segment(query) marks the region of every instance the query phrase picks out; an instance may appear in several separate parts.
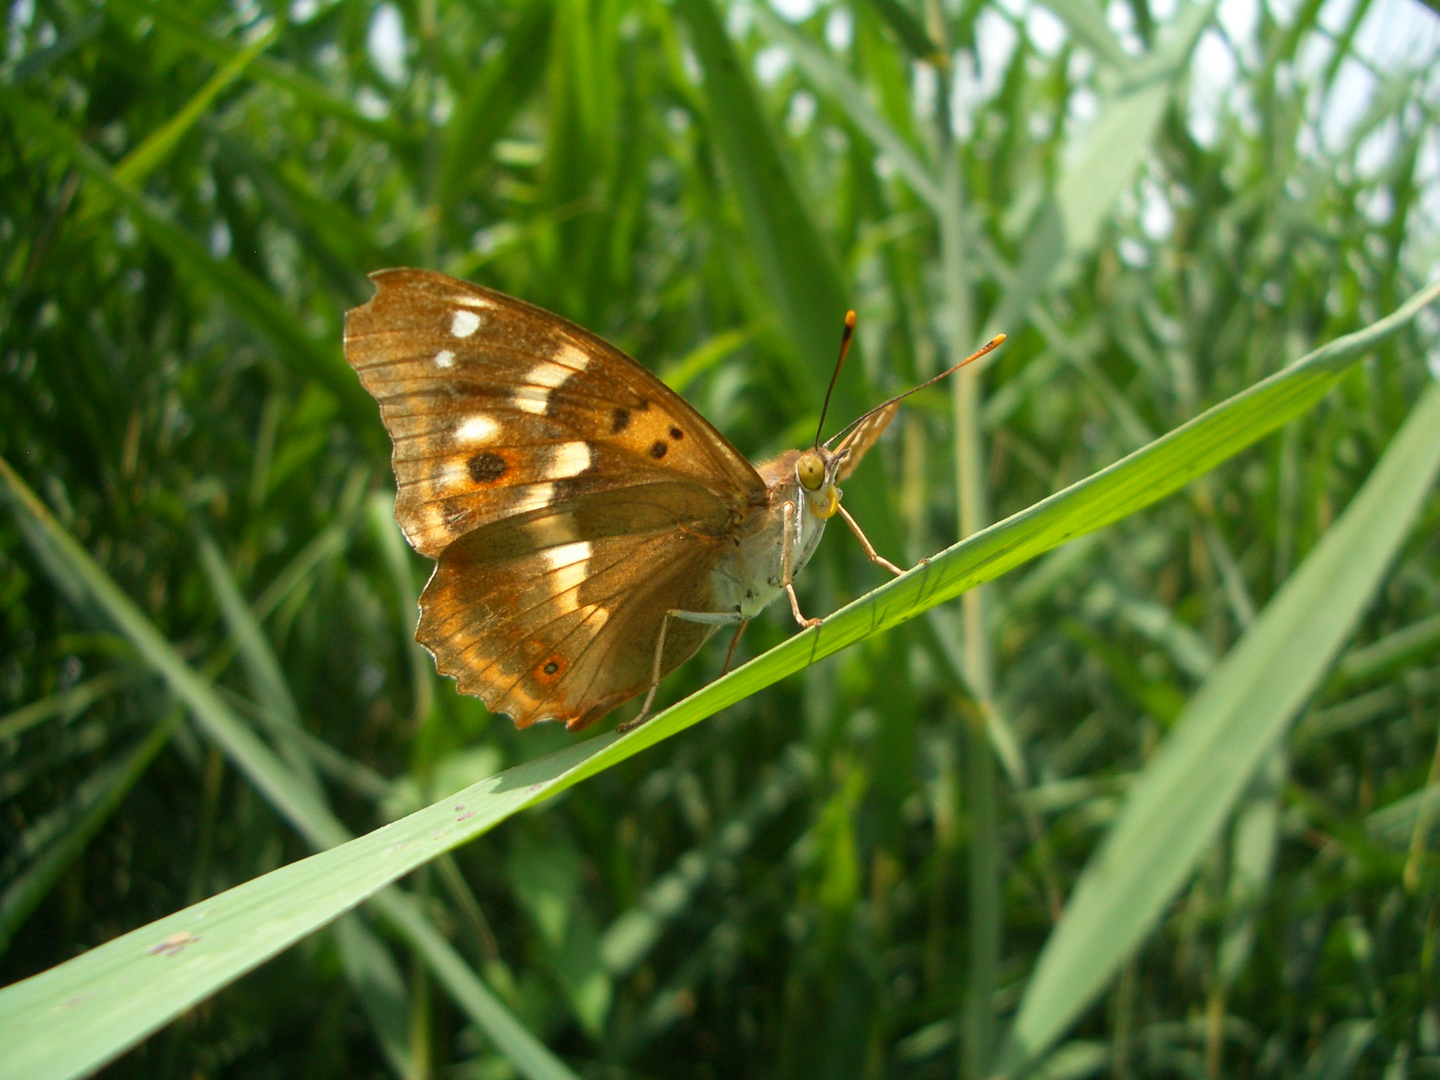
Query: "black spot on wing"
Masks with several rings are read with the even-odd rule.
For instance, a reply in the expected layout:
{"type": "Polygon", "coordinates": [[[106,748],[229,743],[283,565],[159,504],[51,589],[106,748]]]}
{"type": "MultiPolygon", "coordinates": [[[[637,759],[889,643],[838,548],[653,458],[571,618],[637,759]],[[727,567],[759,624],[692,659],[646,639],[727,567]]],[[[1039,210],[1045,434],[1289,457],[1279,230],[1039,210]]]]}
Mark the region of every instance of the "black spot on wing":
{"type": "Polygon", "coordinates": [[[618,407],[612,410],[611,425],[610,430],[612,434],[618,434],[624,431],[629,426],[630,420],[630,410],[624,408],[618,407]]]}
{"type": "Polygon", "coordinates": [[[664,458],[668,451],[668,446],[664,440],[656,440],[649,449],[648,454],[654,459],[659,460],[664,458]]]}
{"type": "Polygon", "coordinates": [[[472,480],[479,484],[487,484],[492,483],[499,479],[506,473],[508,466],[504,458],[500,455],[490,451],[485,451],[468,458],[467,467],[472,480]]]}

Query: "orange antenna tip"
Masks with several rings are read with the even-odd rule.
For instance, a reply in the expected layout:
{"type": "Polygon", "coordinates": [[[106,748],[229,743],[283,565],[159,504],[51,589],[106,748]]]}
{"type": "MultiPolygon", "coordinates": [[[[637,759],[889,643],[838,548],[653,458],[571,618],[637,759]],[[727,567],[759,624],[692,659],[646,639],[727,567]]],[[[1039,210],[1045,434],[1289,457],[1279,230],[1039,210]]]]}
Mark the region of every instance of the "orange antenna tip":
{"type": "Polygon", "coordinates": [[[852,309],[846,312],[839,355],[825,395],[814,446],[819,447],[824,423],[832,393],[842,366],[850,348],[857,320],[856,312],[852,309]]]}

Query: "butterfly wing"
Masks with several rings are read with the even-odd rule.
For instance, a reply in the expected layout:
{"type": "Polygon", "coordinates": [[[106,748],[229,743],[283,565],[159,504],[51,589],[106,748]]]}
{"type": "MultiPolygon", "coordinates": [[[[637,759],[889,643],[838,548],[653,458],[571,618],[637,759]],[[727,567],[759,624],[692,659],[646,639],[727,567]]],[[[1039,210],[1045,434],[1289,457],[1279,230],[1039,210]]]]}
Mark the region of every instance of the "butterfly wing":
{"type": "MultiPolygon", "coordinates": [[[[397,521],[415,549],[438,560],[423,596],[417,638],[435,654],[438,669],[522,726],[552,718],[578,729],[648,687],[661,620],[668,609],[709,610],[707,572],[731,540],[731,530],[767,502],[765,484],[745,458],[685,401],[619,350],[572,323],[514,298],[429,271],[395,270],[374,273],[377,295],[345,316],[345,355],[377,402],[394,445],[397,521]]],[[[711,628],[678,622],[668,632],[663,668],[668,671],[695,652],[711,628]]]]}
{"type": "MultiPolygon", "coordinates": [[[[676,510],[695,498],[690,485],[652,485],[607,493],[493,522],[461,538],[443,553],[422,598],[418,638],[430,648],[441,673],[455,676],[460,691],[481,696],[492,711],[508,713],[520,728],[543,719],[559,720],[576,731],[651,685],[655,645],[667,610],[709,611],[708,569],[732,542],[725,536],[701,536],[675,528],[676,510]]],[[[714,627],[676,619],[667,630],[662,675],[695,653],[714,627]]]]}
{"type": "Polygon", "coordinates": [[[374,273],[377,295],[345,316],[345,352],[367,390],[376,398],[394,444],[393,463],[397,481],[396,517],[415,550],[435,558],[458,538],[491,521],[621,487],[686,479],[714,496],[706,514],[719,520],[765,501],[765,486],[746,459],[685,401],[639,364],[591,333],[555,315],[505,295],[433,272],[401,269],[374,273]]]}
{"type": "Polygon", "coordinates": [[[837,453],[845,452],[846,456],[839,469],[838,478],[842,482],[853,473],[866,453],[878,440],[899,408],[900,402],[896,401],[878,409],[859,422],[837,448],[837,453]]]}

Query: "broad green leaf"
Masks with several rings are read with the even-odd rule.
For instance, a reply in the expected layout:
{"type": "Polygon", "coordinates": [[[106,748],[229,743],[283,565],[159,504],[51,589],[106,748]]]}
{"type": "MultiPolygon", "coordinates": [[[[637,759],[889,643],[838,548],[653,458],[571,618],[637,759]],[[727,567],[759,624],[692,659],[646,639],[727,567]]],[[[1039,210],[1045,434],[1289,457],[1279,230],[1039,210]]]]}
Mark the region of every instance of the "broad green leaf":
{"type": "Polygon", "coordinates": [[[1349,507],[1191,699],[1169,738],[1128,792],[1122,815],[1084,870],[1057,928],[1043,950],[1022,1000],[1001,1061],[1001,1070],[1011,1075],[1045,1051],[1095,998],[1152,927],[1214,839],[1260,761],[1282,736],[1328,669],[1374,593],[1440,470],[1440,385],[1430,385],[1349,507]]]}

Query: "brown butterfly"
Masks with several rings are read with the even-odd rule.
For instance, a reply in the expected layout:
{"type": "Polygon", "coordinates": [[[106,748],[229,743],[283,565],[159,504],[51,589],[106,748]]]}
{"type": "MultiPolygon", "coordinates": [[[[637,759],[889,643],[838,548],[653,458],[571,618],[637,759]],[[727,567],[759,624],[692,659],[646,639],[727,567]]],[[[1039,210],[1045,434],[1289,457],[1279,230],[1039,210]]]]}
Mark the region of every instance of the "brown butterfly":
{"type": "MultiPolygon", "coordinates": [[[[522,727],[551,718],[577,731],[648,688],[636,725],[648,715],[658,683],[721,626],[735,626],[726,669],[746,623],[783,590],[801,627],[820,622],[802,616],[791,580],[813,554],[828,519],[839,513],[874,561],[897,575],[902,571],[878,555],[840,502],[838,482],[848,477],[898,409],[898,397],[863,416],[833,451],[819,441],[755,468],[689,404],[626,354],[565,319],[507,295],[429,271],[396,268],[371,274],[378,291],[369,302],[346,313],[345,355],[379,406],[394,445],[397,521],[415,550],[438,561],[422,596],[416,638],[433,653],[438,670],[522,727]]],[[[847,318],[841,361],[854,327],[853,311],[847,318]]]]}

